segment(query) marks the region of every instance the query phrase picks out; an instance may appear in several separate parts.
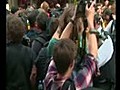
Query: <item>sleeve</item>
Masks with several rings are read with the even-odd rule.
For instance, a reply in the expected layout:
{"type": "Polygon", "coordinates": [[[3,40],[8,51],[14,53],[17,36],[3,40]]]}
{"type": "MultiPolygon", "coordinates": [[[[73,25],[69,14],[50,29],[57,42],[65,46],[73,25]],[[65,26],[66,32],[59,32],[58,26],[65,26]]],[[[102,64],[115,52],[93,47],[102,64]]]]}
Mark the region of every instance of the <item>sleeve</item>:
{"type": "Polygon", "coordinates": [[[56,38],[52,38],[49,43],[47,49],[48,49],[48,53],[51,57],[53,53],[53,51],[54,45],[60,40],[54,39],[56,38]]]}
{"type": "Polygon", "coordinates": [[[98,66],[99,68],[109,61],[111,58],[113,54],[114,50],[112,39],[111,40],[110,36],[107,37],[109,38],[105,40],[98,50],[98,58],[97,56],[98,66]]]}
{"type": "Polygon", "coordinates": [[[80,69],[74,79],[76,88],[76,90],[80,90],[85,88],[89,86],[90,86],[90,85],[92,81],[92,77],[96,72],[97,74],[97,69],[96,71],[97,67],[97,63],[95,59],[92,55],[86,55],[84,59],[85,61],[85,62],[82,69],[80,69]]]}

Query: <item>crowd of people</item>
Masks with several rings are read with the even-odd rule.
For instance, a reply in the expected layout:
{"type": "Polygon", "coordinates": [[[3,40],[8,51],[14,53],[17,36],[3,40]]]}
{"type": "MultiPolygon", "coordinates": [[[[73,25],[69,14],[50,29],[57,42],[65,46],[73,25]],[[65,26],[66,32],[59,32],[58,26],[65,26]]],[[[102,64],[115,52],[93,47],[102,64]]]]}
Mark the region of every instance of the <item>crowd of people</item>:
{"type": "Polygon", "coordinates": [[[9,10],[6,9],[6,69],[6,90],[115,90],[116,86],[115,68],[116,64],[115,62],[116,48],[116,27],[115,29],[116,21],[116,6],[115,8],[116,3],[114,2],[111,3],[109,0],[104,0],[104,3],[96,3],[95,1],[87,0],[80,0],[77,4],[67,3],[65,7],[61,7],[61,5],[57,3],[54,7],[50,7],[50,6],[46,0],[41,4],[38,9],[35,4],[30,4],[26,7],[23,5],[19,6],[18,8],[14,6],[9,10]]]}

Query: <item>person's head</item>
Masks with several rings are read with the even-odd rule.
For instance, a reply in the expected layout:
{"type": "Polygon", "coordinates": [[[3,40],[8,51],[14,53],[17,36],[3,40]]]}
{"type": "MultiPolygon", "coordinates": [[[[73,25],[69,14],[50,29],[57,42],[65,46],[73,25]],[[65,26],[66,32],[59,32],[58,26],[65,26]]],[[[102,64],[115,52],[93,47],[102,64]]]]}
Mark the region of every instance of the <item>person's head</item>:
{"type": "Polygon", "coordinates": [[[97,3],[95,8],[96,14],[97,12],[100,16],[102,13],[102,3],[97,3]]]}
{"type": "Polygon", "coordinates": [[[55,32],[56,31],[59,24],[58,18],[50,18],[51,22],[49,28],[49,33],[51,37],[52,37],[55,32]]]}
{"type": "Polygon", "coordinates": [[[36,18],[39,13],[40,12],[36,9],[31,12],[30,13],[28,16],[28,19],[31,27],[34,27],[35,25],[36,18]]]}
{"type": "Polygon", "coordinates": [[[16,43],[20,43],[24,34],[25,30],[25,26],[21,19],[18,17],[14,15],[7,15],[6,20],[6,43],[11,43],[9,42],[16,43]]]}
{"type": "Polygon", "coordinates": [[[105,6],[108,6],[109,4],[109,0],[105,0],[104,3],[105,6]]]}
{"type": "Polygon", "coordinates": [[[19,10],[17,7],[13,6],[12,8],[11,6],[11,13],[14,14],[19,10]]]}
{"type": "Polygon", "coordinates": [[[37,27],[44,31],[45,29],[46,31],[46,22],[48,21],[48,17],[46,13],[42,12],[38,14],[36,18],[36,23],[37,27]]]}
{"type": "Polygon", "coordinates": [[[61,8],[60,4],[58,2],[55,6],[55,8],[61,8]]]}
{"type": "Polygon", "coordinates": [[[25,4],[21,4],[20,6],[19,4],[19,10],[21,10],[25,9],[25,4]]]}
{"type": "Polygon", "coordinates": [[[94,25],[95,29],[98,29],[101,24],[101,16],[99,14],[95,14],[94,17],[94,25]]]}
{"type": "Polygon", "coordinates": [[[41,6],[40,7],[46,11],[47,13],[49,8],[50,8],[48,3],[45,1],[41,4],[41,6]]]}
{"type": "Polygon", "coordinates": [[[26,8],[26,10],[28,14],[32,12],[34,9],[32,6],[30,6],[26,8]]]}
{"type": "Polygon", "coordinates": [[[103,15],[104,19],[109,22],[111,19],[112,21],[112,11],[108,8],[104,10],[103,15]]]}
{"type": "Polygon", "coordinates": [[[71,68],[71,73],[74,66],[76,56],[77,50],[75,43],[70,39],[62,39],[55,45],[53,53],[53,59],[55,63],[58,73],[63,76],[65,75],[69,68],[71,68]]]}

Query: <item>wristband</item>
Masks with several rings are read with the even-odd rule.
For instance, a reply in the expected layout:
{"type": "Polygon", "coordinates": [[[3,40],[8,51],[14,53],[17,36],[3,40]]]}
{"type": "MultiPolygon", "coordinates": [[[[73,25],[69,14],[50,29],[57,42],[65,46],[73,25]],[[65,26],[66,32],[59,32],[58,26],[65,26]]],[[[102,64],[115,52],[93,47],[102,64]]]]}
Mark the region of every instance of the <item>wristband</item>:
{"type": "Polygon", "coordinates": [[[89,32],[90,34],[94,34],[99,35],[99,32],[96,30],[90,30],[89,32]]]}

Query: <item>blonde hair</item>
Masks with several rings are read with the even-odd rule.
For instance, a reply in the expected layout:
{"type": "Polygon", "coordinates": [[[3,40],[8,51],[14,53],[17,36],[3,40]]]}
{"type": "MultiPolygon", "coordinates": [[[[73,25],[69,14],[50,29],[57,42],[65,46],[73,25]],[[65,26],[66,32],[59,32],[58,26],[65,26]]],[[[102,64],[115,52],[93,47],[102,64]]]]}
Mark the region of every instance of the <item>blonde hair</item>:
{"type": "Polygon", "coordinates": [[[49,7],[49,4],[45,1],[41,4],[40,8],[45,9],[43,10],[48,11],[49,7]]]}

